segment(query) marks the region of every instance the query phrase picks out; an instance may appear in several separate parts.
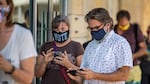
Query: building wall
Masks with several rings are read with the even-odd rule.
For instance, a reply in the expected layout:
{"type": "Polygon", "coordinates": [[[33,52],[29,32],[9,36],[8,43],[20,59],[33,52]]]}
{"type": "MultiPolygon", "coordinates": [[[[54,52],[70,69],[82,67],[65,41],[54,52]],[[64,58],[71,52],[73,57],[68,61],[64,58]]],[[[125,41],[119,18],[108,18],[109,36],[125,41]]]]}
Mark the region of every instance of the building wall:
{"type": "Polygon", "coordinates": [[[83,43],[91,38],[90,35],[89,31],[86,29],[87,25],[84,20],[84,16],[85,16],[87,12],[94,8],[98,7],[102,7],[107,8],[114,21],[114,24],[116,24],[116,14],[119,10],[124,9],[129,11],[131,15],[131,21],[132,23],[135,22],[140,24],[141,28],[141,29],[146,36],[146,30],[148,25],[150,25],[150,0],[69,0],[68,15],[71,21],[71,37],[72,39],[80,42],[83,43]]]}
{"type": "Polygon", "coordinates": [[[143,0],[143,13],[142,11],[143,15],[141,16],[142,18],[142,23],[141,21],[142,24],[142,28],[145,30],[143,30],[146,35],[146,30],[147,28],[150,24],[150,0],[143,0]]]}
{"type": "Polygon", "coordinates": [[[67,0],[69,1],[68,10],[68,14],[70,21],[71,26],[70,29],[71,27],[70,32],[70,37],[74,40],[78,41],[82,43],[90,39],[88,32],[86,28],[87,25],[84,20],[84,14],[85,16],[84,11],[84,1],[82,0],[67,0]]]}
{"type": "MultiPolygon", "coordinates": [[[[150,26],[150,0],[68,0],[68,15],[70,19],[71,23],[70,36],[72,39],[80,42],[83,43],[86,41],[91,39],[90,32],[86,29],[87,25],[87,24],[84,20],[84,16],[85,16],[87,12],[94,8],[100,7],[104,7],[104,8],[108,9],[108,10],[114,21],[114,24],[116,24],[116,14],[118,11],[119,10],[124,9],[129,11],[131,15],[131,22],[135,22],[139,23],[144,34],[146,35],[146,30],[148,26],[149,24],[150,26]]],[[[39,10],[49,10],[45,8],[44,7],[46,6],[39,5],[40,7],[39,6],[38,16],[41,16],[41,11],[39,10]],[[42,9],[43,8],[45,9],[42,9]]],[[[17,19],[17,14],[16,15],[15,20],[20,20],[22,23],[24,19],[22,16],[21,19],[17,19]]],[[[49,0],[45,0],[42,2],[38,2],[38,4],[48,4],[44,2],[46,2],[49,0]]],[[[20,16],[22,15],[23,16],[25,10],[23,8],[25,7],[21,6],[22,8],[22,12],[20,16]]],[[[52,1],[57,1],[53,3],[55,4],[58,3],[59,0],[54,0],[52,1]]],[[[19,9],[17,8],[16,9],[18,10],[15,12],[18,13],[19,9]]],[[[22,4],[18,5],[18,4],[15,6],[19,6],[22,4]]],[[[30,0],[25,0],[26,2],[30,0]]],[[[36,0],[38,1],[40,0],[36,0]]],[[[39,19],[41,19],[40,17],[39,19]]]]}

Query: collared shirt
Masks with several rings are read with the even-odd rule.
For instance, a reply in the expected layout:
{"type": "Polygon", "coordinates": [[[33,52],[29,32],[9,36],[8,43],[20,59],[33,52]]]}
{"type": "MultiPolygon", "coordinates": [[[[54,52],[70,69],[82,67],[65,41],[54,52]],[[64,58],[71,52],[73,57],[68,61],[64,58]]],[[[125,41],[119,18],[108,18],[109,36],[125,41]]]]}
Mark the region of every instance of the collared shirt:
{"type": "MultiPolygon", "coordinates": [[[[85,50],[84,57],[83,55],[83,60],[81,66],[81,68],[86,68],[90,69],[95,72],[102,73],[112,73],[116,71],[120,68],[124,66],[128,66],[131,67],[133,66],[132,61],[132,54],[130,46],[126,39],[114,33],[113,29],[103,40],[99,42],[95,40],[91,41],[85,50]]],[[[125,84],[125,81],[119,81],[113,82],[109,81],[97,80],[86,80],[85,79],[84,84],[125,84]]]]}

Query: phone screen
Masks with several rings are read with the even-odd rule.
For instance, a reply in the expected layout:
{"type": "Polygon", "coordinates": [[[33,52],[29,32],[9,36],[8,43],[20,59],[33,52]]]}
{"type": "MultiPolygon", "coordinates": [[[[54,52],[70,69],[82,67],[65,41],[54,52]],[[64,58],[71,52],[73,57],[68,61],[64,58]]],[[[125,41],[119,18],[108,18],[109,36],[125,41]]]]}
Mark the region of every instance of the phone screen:
{"type": "Polygon", "coordinates": [[[54,51],[53,55],[54,53],[54,57],[61,56],[62,52],[60,51],[54,51]]]}

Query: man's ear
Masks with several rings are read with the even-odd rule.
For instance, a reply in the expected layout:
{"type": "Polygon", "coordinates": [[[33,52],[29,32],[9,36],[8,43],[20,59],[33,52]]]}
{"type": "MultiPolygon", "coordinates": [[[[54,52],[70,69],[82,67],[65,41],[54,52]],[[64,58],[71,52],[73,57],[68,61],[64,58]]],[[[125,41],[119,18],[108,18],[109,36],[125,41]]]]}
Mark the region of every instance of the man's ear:
{"type": "Polygon", "coordinates": [[[105,26],[107,31],[110,31],[111,23],[106,23],[105,26]]]}
{"type": "Polygon", "coordinates": [[[111,24],[112,23],[106,23],[107,28],[110,28],[111,24]]]}

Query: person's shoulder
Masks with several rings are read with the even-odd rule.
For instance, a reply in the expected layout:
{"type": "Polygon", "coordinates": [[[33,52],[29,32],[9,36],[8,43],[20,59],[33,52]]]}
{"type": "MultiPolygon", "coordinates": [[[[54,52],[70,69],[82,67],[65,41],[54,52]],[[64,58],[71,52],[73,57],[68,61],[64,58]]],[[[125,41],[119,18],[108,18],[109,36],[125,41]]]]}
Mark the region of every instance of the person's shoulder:
{"type": "Polygon", "coordinates": [[[47,46],[52,45],[53,41],[50,41],[43,43],[42,46],[47,46]]]}
{"type": "Polygon", "coordinates": [[[84,50],[87,46],[93,39],[90,40],[83,43],[84,50]]]}
{"type": "Polygon", "coordinates": [[[30,30],[18,24],[13,25],[15,26],[15,29],[16,27],[18,31],[26,31],[27,32],[28,31],[29,33],[30,30]]]}
{"type": "Polygon", "coordinates": [[[71,40],[69,44],[67,45],[75,47],[82,46],[80,42],[75,41],[71,40]]]}
{"type": "Polygon", "coordinates": [[[93,39],[89,40],[83,43],[83,46],[85,43],[85,45],[91,42],[93,39]]]}
{"type": "Polygon", "coordinates": [[[115,39],[117,41],[126,41],[126,39],[122,36],[116,33],[113,35],[113,39],[115,39]]]}
{"type": "Polygon", "coordinates": [[[72,44],[80,44],[80,42],[72,40],[69,42],[72,44]]]}
{"type": "Polygon", "coordinates": [[[31,31],[30,30],[23,27],[17,24],[14,24],[15,31],[16,31],[19,36],[26,36],[30,35],[31,37],[31,31]]]}
{"type": "Polygon", "coordinates": [[[111,42],[115,44],[113,45],[120,45],[125,46],[129,46],[129,41],[128,43],[127,39],[120,35],[116,34],[115,34],[112,39],[113,42],[111,42]]]}
{"type": "Polygon", "coordinates": [[[22,23],[14,22],[14,24],[18,25],[26,29],[28,29],[30,28],[27,28],[26,24],[24,23],[22,23]]]}
{"type": "Polygon", "coordinates": [[[130,23],[130,27],[134,29],[132,30],[139,30],[140,29],[140,25],[137,23],[130,23]]]}

